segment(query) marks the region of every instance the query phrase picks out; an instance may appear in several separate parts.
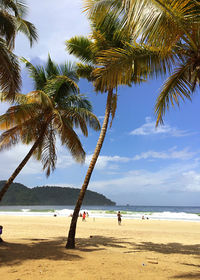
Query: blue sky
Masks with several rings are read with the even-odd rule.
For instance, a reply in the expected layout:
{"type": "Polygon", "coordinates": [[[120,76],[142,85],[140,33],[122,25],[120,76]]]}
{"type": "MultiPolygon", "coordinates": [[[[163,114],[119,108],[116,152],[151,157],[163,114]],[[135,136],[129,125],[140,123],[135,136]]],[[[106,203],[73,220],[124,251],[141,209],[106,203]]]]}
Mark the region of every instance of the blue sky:
{"type": "MultiPolygon", "coordinates": [[[[165,125],[155,129],[154,104],[164,78],[158,79],[149,81],[139,86],[125,87],[120,87],[116,116],[111,129],[109,129],[98,161],[90,182],[89,189],[102,193],[119,204],[144,205],[184,205],[199,206],[200,186],[200,125],[198,120],[200,104],[199,89],[194,95],[192,103],[188,101],[181,104],[180,108],[171,109],[165,116],[165,125]]],[[[28,17],[36,26],[39,32],[39,42],[30,50],[27,40],[22,35],[18,36],[15,51],[17,55],[25,57],[35,63],[44,63],[49,53],[54,61],[61,63],[67,60],[75,60],[69,56],[65,50],[64,41],[76,35],[89,35],[89,26],[86,18],[82,11],[82,1],[59,0],[59,7],[54,0],[28,0],[30,9],[28,17]]],[[[90,131],[88,139],[80,136],[87,154],[85,165],[80,165],[74,162],[67,150],[61,147],[59,142],[57,147],[58,155],[57,170],[47,179],[42,171],[41,164],[32,158],[15,180],[30,187],[48,185],[81,187],[90,159],[95,148],[99,133],[90,131]]],[[[7,179],[31,147],[19,145],[10,150],[1,152],[0,173],[2,179],[7,179]]],[[[82,79],[79,84],[82,93],[86,94],[93,105],[94,111],[102,123],[105,109],[106,96],[94,93],[92,85],[82,79]]],[[[31,82],[23,68],[23,92],[29,92],[32,88],[31,82]]],[[[4,113],[6,105],[1,105],[0,112],[4,113]]]]}

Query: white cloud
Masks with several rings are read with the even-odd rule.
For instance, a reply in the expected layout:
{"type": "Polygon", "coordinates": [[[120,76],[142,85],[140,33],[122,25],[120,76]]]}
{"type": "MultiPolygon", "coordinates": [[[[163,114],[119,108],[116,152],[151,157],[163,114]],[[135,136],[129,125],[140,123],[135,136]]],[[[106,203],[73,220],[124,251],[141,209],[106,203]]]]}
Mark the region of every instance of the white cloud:
{"type": "Polygon", "coordinates": [[[176,128],[166,125],[160,126],[156,128],[155,125],[155,121],[151,121],[153,120],[149,117],[146,117],[145,122],[141,127],[137,128],[130,132],[130,135],[140,135],[144,136],[149,135],[155,135],[162,134],[169,135],[175,137],[180,137],[189,135],[189,133],[188,132],[183,130],[179,130],[176,128]]]}
{"type": "Polygon", "coordinates": [[[28,40],[22,35],[18,36],[16,44],[15,53],[20,56],[23,56],[30,60],[35,57],[38,57],[43,60],[46,60],[49,52],[52,58],[59,63],[66,60],[70,57],[65,50],[65,46],[64,42],[72,37],[76,35],[85,35],[89,33],[89,24],[87,20],[86,15],[83,11],[83,2],[80,0],[59,0],[59,3],[53,0],[36,0],[32,1],[28,1],[27,3],[29,7],[29,13],[26,19],[30,21],[35,25],[37,29],[39,34],[39,38],[38,42],[34,44],[33,48],[30,48],[28,40]]]}
{"type": "Polygon", "coordinates": [[[133,157],[133,160],[150,159],[176,159],[185,160],[190,159],[196,154],[192,152],[189,152],[187,148],[179,151],[176,150],[176,148],[173,148],[163,152],[151,151],[144,152],[133,157]]]}
{"type": "MultiPolygon", "coordinates": [[[[127,157],[113,156],[99,156],[95,166],[95,169],[103,169],[107,168],[112,169],[116,169],[118,168],[118,164],[122,163],[126,163],[130,161],[132,159],[127,157]]],[[[93,155],[88,155],[86,158],[86,165],[89,165],[93,155]]]]}
{"type": "MultiPolygon", "coordinates": [[[[18,144],[18,145],[13,147],[12,149],[6,150],[1,152],[0,170],[0,174],[1,180],[4,179],[8,179],[29,151],[31,147],[32,146],[26,146],[22,144],[18,144]]],[[[40,162],[31,157],[30,159],[21,171],[20,174],[20,178],[24,175],[31,175],[40,174],[44,171],[42,171],[42,167],[40,162]]]]}
{"type": "Polygon", "coordinates": [[[136,170],[132,170],[124,174],[119,176],[115,179],[112,179],[93,181],[90,184],[92,189],[96,191],[106,193],[106,194],[117,193],[119,197],[124,194],[130,194],[130,199],[132,193],[144,194],[147,193],[159,193],[157,194],[163,193],[186,192],[200,191],[200,174],[192,170],[198,166],[195,164],[184,164],[182,165],[178,164],[176,165],[171,165],[164,169],[161,169],[155,172],[142,169],[136,170]]]}
{"type": "Polygon", "coordinates": [[[185,183],[186,187],[186,190],[192,192],[200,192],[200,173],[198,173],[195,171],[189,171],[184,173],[183,174],[183,179],[185,183]]]}

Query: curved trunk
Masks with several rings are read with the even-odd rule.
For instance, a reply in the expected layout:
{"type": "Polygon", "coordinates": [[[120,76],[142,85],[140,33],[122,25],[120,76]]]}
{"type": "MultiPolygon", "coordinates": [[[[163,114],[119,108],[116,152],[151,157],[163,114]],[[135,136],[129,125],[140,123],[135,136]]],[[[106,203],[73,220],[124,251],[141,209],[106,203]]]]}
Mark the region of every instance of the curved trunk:
{"type": "Polygon", "coordinates": [[[92,173],[99,155],[103,144],[107,129],[111,110],[111,105],[113,90],[109,90],[108,93],[106,107],[104,121],[101,130],[99,138],[92,158],[86,174],[85,179],[83,184],[77,201],[75,207],[73,214],[69,231],[68,238],[66,246],[67,249],[74,249],[75,247],[75,240],[76,226],[79,214],[80,209],[90,180],[92,173]]]}
{"type": "Polygon", "coordinates": [[[1,201],[4,195],[7,191],[9,188],[11,184],[22,169],[26,164],[32,155],[33,153],[40,143],[44,135],[47,125],[46,123],[45,125],[42,132],[32,147],[28,153],[19,165],[15,170],[9,179],[8,179],[3,187],[0,192],[0,201],[1,201]]]}

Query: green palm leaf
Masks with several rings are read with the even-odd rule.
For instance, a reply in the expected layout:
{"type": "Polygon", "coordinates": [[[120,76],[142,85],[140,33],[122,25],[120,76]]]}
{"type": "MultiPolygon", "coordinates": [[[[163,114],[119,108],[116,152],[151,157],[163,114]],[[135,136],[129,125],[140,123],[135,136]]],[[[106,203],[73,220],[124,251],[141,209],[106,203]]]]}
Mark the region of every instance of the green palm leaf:
{"type": "Polygon", "coordinates": [[[187,99],[191,100],[191,83],[188,81],[187,76],[187,71],[190,65],[189,62],[188,64],[180,65],[180,67],[175,70],[173,75],[170,76],[165,83],[162,88],[158,98],[156,102],[155,108],[155,112],[157,117],[156,125],[157,127],[159,123],[163,123],[163,116],[165,113],[166,109],[169,110],[170,104],[174,107],[175,103],[179,106],[180,102],[180,98],[183,102],[184,101],[186,97],[187,99]]]}
{"type": "Polygon", "coordinates": [[[4,40],[0,39],[0,74],[1,72],[0,79],[1,91],[6,92],[7,92],[7,97],[8,101],[13,101],[15,96],[15,94],[20,88],[21,84],[21,80],[19,72],[20,70],[19,64],[17,60],[17,58],[8,48],[4,40]]]}
{"type": "Polygon", "coordinates": [[[21,18],[17,18],[17,31],[19,31],[26,35],[26,36],[29,40],[31,48],[33,44],[33,43],[38,40],[38,36],[37,31],[34,25],[30,22],[21,18]]]}
{"type": "Polygon", "coordinates": [[[94,55],[91,48],[95,45],[86,37],[82,36],[76,36],[65,42],[66,46],[67,49],[69,53],[74,55],[82,61],[88,63],[93,63],[94,61],[94,55]]]}

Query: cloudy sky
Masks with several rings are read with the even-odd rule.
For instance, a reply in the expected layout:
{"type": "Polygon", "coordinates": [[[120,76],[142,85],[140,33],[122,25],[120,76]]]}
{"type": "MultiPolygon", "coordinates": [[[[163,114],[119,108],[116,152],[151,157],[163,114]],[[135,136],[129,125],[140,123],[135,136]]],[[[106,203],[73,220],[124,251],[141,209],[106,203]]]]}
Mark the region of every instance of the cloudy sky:
{"type": "MultiPolygon", "coordinates": [[[[131,88],[123,87],[119,89],[119,96],[116,117],[111,128],[108,133],[90,183],[89,188],[105,195],[119,204],[144,205],[184,205],[199,206],[200,188],[200,131],[199,116],[200,100],[199,91],[195,93],[192,103],[187,101],[178,108],[173,109],[166,114],[164,126],[155,128],[154,104],[160,88],[164,80],[160,78],[131,88]]],[[[69,56],[65,50],[64,42],[72,36],[89,34],[89,26],[82,7],[82,0],[61,0],[57,1],[51,0],[28,0],[30,10],[27,18],[36,25],[39,35],[39,42],[30,50],[27,40],[22,36],[18,36],[15,51],[17,55],[25,57],[35,63],[44,63],[49,53],[54,61],[60,63],[73,58],[69,56]]],[[[58,156],[57,169],[48,179],[42,171],[41,164],[32,159],[14,181],[30,187],[48,185],[81,187],[86,171],[98,138],[98,133],[91,131],[87,139],[80,136],[87,154],[85,165],[78,165],[58,142],[57,148],[58,156]]],[[[19,145],[8,151],[1,152],[0,171],[1,179],[7,179],[31,147],[19,145]]],[[[106,99],[105,95],[96,95],[93,91],[92,86],[82,79],[79,85],[82,92],[88,96],[93,105],[95,113],[102,123],[106,99]]],[[[32,83],[23,69],[23,93],[32,90],[32,83]]],[[[5,105],[1,105],[1,113],[6,109],[5,105]]]]}

